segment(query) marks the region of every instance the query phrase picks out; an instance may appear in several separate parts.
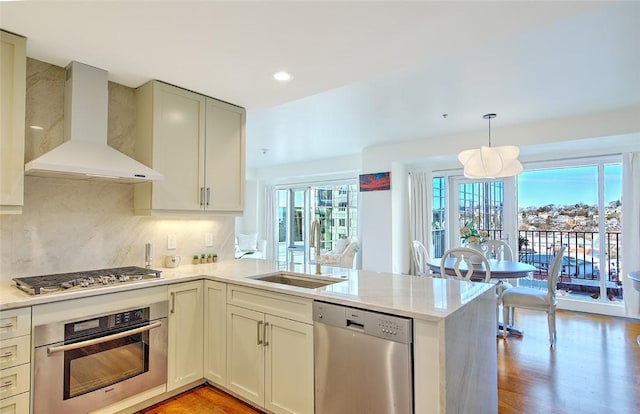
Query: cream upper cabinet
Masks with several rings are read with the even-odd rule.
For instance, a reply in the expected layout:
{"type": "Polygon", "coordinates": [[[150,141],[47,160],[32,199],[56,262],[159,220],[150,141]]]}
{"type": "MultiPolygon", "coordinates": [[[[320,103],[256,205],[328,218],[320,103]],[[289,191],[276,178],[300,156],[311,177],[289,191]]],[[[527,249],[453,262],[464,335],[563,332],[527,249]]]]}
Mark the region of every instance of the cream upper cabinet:
{"type": "Polygon", "coordinates": [[[168,345],[167,386],[167,392],[203,378],[203,281],[195,281],[176,284],[169,287],[168,345]]]}
{"type": "Polygon", "coordinates": [[[205,146],[206,156],[205,171],[206,197],[207,209],[223,212],[242,212],[244,207],[245,135],[245,110],[229,104],[209,98],[206,98],[206,142],[205,146]]]}
{"type": "Polygon", "coordinates": [[[0,31],[1,38],[0,51],[0,166],[0,214],[21,214],[24,202],[24,156],[25,134],[25,106],[26,84],[26,39],[8,32],[0,31]]]}
{"type": "Polygon", "coordinates": [[[311,300],[228,284],[227,301],[227,388],[233,392],[273,413],[314,413],[313,331],[311,319],[311,300]]]}
{"type": "Polygon", "coordinates": [[[151,81],[136,90],[137,111],[136,116],[136,159],[165,175],[163,181],[136,184],[134,192],[134,207],[136,214],[200,212],[204,211],[241,213],[244,205],[244,171],[245,109],[157,81],[151,81]]]}

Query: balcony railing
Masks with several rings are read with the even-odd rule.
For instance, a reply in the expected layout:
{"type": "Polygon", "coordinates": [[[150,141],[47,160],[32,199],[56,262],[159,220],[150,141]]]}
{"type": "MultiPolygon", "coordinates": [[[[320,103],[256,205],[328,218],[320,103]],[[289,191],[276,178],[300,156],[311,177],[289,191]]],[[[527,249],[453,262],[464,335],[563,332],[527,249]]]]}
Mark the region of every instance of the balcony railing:
{"type": "MultiPolygon", "coordinates": [[[[535,266],[534,280],[542,281],[547,279],[548,268],[556,252],[563,246],[567,247],[563,260],[562,270],[558,282],[558,288],[575,291],[590,292],[599,292],[600,277],[606,277],[605,285],[609,294],[622,297],[622,283],[620,279],[619,271],[622,260],[621,253],[621,232],[606,232],[604,246],[605,252],[603,256],[604,264],[600,259],[600,232],[592,232],[521,230],[518,233],[518,260],[535,266]]],[[[441,257],[444,252],[444,229],[433,233],[434,257],[441,257]]],[[[488,230],[490,237],[494,239],[503,239],[502,231],[497,230],[488,230]]]]}
{"type": "Polygon", "coordinates": [[[587,294],[596,299],[600,293],[600,278],[605,277],[606,296],[611,300],[621,300],[623,295],[619,272],[621,261],[621,234],[617,232],[605,232],[604,255],[604,263],[601,262],[599,232],[541,231],[528,231],[520,230],[519,235],[519,260],[533,265],[537,269],[533,275],[533,285],[537,285],[536,281],[546,281],[548,274],[548,268],[556,252],[563,246],[567,247],[563,260],[562,269],[558,281],[557,288],[576,295],[587,294]]]}

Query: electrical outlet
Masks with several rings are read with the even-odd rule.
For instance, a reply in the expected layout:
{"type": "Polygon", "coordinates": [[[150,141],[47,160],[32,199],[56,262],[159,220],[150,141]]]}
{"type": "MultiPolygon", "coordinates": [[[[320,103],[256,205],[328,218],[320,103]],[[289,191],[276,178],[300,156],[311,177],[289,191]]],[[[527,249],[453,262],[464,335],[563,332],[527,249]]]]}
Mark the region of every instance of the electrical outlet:
{"type": "Polygon", "coordinates": [[[205,247],[213,247],[214,242],[213,241],[213,233],[206,233],[205,238],[205,247]]]}
{"type": "Polygon", "coordinates": [[[167,249],[170,250],[175,250],[177,247],[177,239],[176,234],[168,234],[167,237],[167,249]]]}

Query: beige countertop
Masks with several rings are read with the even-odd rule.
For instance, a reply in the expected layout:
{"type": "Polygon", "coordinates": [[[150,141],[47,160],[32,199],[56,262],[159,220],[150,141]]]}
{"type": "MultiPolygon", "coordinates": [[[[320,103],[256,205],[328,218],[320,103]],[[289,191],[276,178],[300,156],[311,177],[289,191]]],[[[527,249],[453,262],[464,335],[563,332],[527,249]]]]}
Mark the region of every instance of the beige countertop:
{"type": "Polygon", "coordinates": [[[32,296],[16,288],[13,282],[1,282],[0,287],[0,311],[10,309],[130,290],[202,279],[212,280],[240,285],[372,310],[427,320],[438,321],[448,316],[488,290],[492,289],[493,285],[474,282],[462,282],[457,280],[423,277],[326,267],[322,266],[321,273],[323,277],[339,278],[341,282],[314,289],[284,285],[252,279],[256,276],[283,271],[313,275],[315,271],[315,266],[288,266],[269,261],[253,259],[243,259],[196,265],[183,265],[177,268],[155,268],[162,271],[162,278],[98,288],[79,289],[66,292],[32,296]]]}

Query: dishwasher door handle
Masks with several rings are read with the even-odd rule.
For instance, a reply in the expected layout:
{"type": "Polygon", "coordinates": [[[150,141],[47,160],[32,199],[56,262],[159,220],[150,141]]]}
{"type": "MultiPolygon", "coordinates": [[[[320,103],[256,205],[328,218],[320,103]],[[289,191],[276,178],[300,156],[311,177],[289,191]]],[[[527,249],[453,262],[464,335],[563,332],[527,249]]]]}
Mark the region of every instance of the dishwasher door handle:
{"type": "Polygon", "coordinates": [[[346,323],[347,328],[354,329],[364,332],[365,325],[362,323],[357,322],[349,319],[348,320],[347,318],[346,323]]]}

